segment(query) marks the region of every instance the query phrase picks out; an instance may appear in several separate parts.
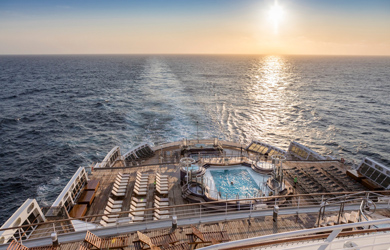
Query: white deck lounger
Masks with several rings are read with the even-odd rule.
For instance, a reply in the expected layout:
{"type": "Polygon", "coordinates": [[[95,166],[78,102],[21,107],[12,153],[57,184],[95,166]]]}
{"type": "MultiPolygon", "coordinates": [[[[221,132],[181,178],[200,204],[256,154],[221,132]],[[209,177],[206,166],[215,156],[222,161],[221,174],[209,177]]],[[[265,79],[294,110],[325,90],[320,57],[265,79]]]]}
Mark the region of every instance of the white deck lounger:
{"type": "Polygon", "coordinates": [[[159,201],[160,202],[169,202],[169,198],[160,198],[159,196],[155,195],[155,200],[159,201]]]}
{"type": "Polygon", "coordinates": [[[134,188],[141,189],[147,189],[148,187],[148,185],[139,185],[136,183],[134,187],[134,188]]]}
{"type": "Polygon", "coordinates": [[[106,207],[110,207],[112,209],[117,209],[122,208],[122,204],[114,204],[109,201],[108,202],[106,206],[106,207]]]}
{"type": "Polygon", "coordinates": [[[131,201],[131,205],[135,207],[141,207],[145,208],[146,207],[146,203],[138,203],[134,201],[131,201]]]}
{"type": "Polygon", "coordinates": [[[111,224],[112,223],[116,223],[117,219],[118,218],[109,218],[106,216],[102,216],[102,220],[106,222],[107,223],[111,224]]]}
{"type": "Polygon", "coordinates": [[[166,175],[162,175],[158,173],[155,175],[160,178],[167,178],[170,176],[166,175]]]}
{"type": "Polygon", "coordinates": [[[144,221],[144,217],[140,216],[134,216],[130,214],[129,213],[129,217],[133,220],[131,221],[136,222],[144,221]]]}
{"type": "Polygon", "coordinates": [[[123,200],[115,200],[110,197],[110,198],[107,200],[113,204],[123,204],[123,200]]]}
{"type": "Polygon", "coordinates": [[[135,197],[132,197],[131,200],[136,202],[137,203],[145,203],[148,201],[144,198],[139,198],[139,199],[135,197]]]}
{"type": "Polygon", "coordinates": [[[155,200],[155,205],[160,207],[169,206],[169,202],[160,202],[155,200]]]}
{"type": "Polygon", "coordinates": [[[119,214],[112,214],[109,212],[105,210],[104,212],[105,216],[107,216],[109,218],[118,218],[119,216],[119,214]]]}
{"type": "Polygon", "coordinates": [[[112,190],[111,193],[112,194],[117,197],[121,197],[125,196],[126,193],[124,192],[120,193],[115,191],[116,190],[112,190]]]}
{"type": "Polygon", "coordinates": [[[166,194],[167,196],[168,192],[169,191],[165,190],[157,189],[158,193],[162,194],[160,195],[165,195],[166,194]]]}
{"type": "Polygon", "coordinates": [[[134,188],[134,193],[137,195],[142,196],[146,196],[147,195],[147,191],[141,190],[142,191],[135,189],[134,188]]]}
{"type": "Polygon", "coordinates": [[[130,211],[129,213],[134,216],[139,216],[143,217],[145,213],[143,212],[145,211],[130,211]]]}
{"type": "Polygon", "coordinates": [[[130,207],[130,211],[134,211],[145,210],[145,207],[134,207],[132,204],[130,207]]]}
{"type": "Polygon", "coordinates": [[[169,219],[170,217],[170,215],[161,215],[157,213],[154,213],[153,218],[155,220],[169,219]]]}

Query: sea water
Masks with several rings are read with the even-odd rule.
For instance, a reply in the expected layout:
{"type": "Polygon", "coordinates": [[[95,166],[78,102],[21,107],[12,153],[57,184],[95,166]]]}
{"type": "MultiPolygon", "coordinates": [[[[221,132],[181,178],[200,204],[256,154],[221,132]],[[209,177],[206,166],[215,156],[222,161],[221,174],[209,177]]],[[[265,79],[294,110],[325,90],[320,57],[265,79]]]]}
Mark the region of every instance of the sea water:
{"type": "Polygon", "coordinates": [[[359,162],[366,155],[390,167],[390,57],[295,56],[174,56],[112,55],[92,56],[77,55],[73,56],[0,56],[0,225],[28,198],[36,198],[41,206],[48,206],[54,201],[79,166],[87,167],[93,162],[102,161],[104,157],[114,146],[119,145],[123,153],[142,142],[159,143],[197,137],[197,129],[200,138],[216,137],[248,144],[253,138],[268,143],[286,150],[290,142],[294,140],[324,155],[330,154],[359,162]]]}

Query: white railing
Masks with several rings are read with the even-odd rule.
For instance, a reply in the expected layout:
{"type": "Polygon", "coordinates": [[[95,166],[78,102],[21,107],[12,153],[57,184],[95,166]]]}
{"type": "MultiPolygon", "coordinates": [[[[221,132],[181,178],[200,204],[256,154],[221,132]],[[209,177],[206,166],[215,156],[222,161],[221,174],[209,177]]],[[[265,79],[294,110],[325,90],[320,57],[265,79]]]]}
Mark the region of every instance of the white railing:
{"type": "MultiPolygon", "coordinates": [[[[336,244],[336,241],[334,241],[340,232],[344,229],[348,229],[360,227],[364,227],[373,225],[377,225],[390,224],[390,218],[385,219],[377,220],[342,225],[338,225],[329,227],[317,228],[295,231],[268,235],[245,239],[229,242],[219,244],[205,247],[200,249],[207,250],[234,249],[241,248],[252,248],[256,247],[256,244],[260,244],[263,242],[269,242],[276,241],[280,239],[293,238],[297,238],[309,235],[324,233],[332,231],[329,235],[327,239],[321,242],[314,243],[307,246],[305,246],[309,248],[304,248],[301,246],[291,246],[287,248],[285,244],[281,249],[316,249],[323,250],[332,244],[336,244]]],[[[372,247],[365,249],[370,249],[377,244],[383,245],[383,242],[375,242],[375,238],[372,243],[368,243],[367,247],[372,247]]],[[[390,242],[388,240],[384,242],[390,246],[390,242]]],[[[386,233],[387,237],[390,233],[386,233]]],[[[377,237],[379,235],[373,235],[377,237]]],[[[278,249],[277,247],[273,249],[278,249]]]]}
{"type": "MultiPolygon", "coordinates": [[[[133,215],[131,211],[124,211],[116,213],[112,213],[112,215],[117,214],[120,216],[119,220],[115,223],[105,227],[99,224],[100,220],[104,214],[84,217],[78,219],[78,230],[82,230],[84,222],[85,231],[94,226],[103,230],[114,227],[119,228],[126,228],[122,230],[131,232],[131,227],[144,228],[146,229],[158,222],[165,222],[164,227],[170,226],[171,221],[174,214],[178,219],[180,225],[199,223],[214,222],[236,219],[246,219],[255,217],[268,216],[272,215],[272,212],[275,205],[279,206],[279,214],[318,213],[321,202],[325,201],[326,194],[311,194],[309,195],[302,195],[290,196],[291,200],[285,200],[283,196],[273,197],[265,197],[252,199],[230,200],[222,200],[213,202],[197,203],[166,207],[158,209],[161,211],[167,211],[168,219],[155,221],[153,218],[154,213],[158,211],[157,207],[143,210],[137,210],[137,212],[144,212],[144,221],[134,221],[128,220],[124,223],[123,219],[133,215]]],[[[34,238],[44,238],[50,236],[51,232],[55,232],[59,235],[66,234],[73,231],[73,227],[70,221],[76,219],[65,219],[67,220],[54,221],[40,224],[48,224],[51,226],[37,227],[34,233],[34,238]],[[48,230],[49,227],[53,230],[48,230]],[[61,222],[62,226],[58,222],[61,222]]],[[[350,200],[344,199],[346,210],[352,210],[356,211],[359,209],[361,200],[367,197],[367,193],[370,193],[372,198],[376,194],[369,192],[360,192],[360,198],[352,195],[350,200]]],[[[377,204],[378,209],[390,208],[390,199],[381,199],[377,204]]],[[[339,204],[332,206],[328,206],[327,211],[339,212],[339,204]]],[[[6,231],[5,228],[0,231],[6,231]]]]}

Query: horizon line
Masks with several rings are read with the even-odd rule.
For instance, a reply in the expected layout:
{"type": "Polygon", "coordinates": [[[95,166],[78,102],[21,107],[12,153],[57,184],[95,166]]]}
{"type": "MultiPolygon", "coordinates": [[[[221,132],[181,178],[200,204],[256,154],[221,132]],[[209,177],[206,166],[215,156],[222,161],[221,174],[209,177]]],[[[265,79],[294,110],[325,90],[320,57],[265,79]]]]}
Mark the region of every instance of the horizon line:
{"type": "Polygon", "coordinates": [[[253,53],[84,53],[28,53],[26,54],[0,54],[0,56],[77,56],[81,55],[86,56],[90,56],[113,55],[143,55],[147,56],[148,55],[152,56],[163,55],[190,55],[194,56],[198,55],[200,56],[204,55],[227,56],[339,56],[362,57],[389,57],[390,54],[379,55],[375,54],[317,54],[291,54],[267,53],[261,54],[253,53]]]}

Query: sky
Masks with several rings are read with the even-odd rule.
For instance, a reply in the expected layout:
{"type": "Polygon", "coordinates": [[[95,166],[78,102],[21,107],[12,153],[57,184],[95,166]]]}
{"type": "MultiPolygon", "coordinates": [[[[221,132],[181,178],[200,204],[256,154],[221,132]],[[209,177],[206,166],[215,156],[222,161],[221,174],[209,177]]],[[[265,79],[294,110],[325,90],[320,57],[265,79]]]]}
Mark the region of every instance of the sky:
{"type": "Polygon", "coordinates": [[[35,0],[0,0],[0,54],[292,54],[315,55],[390,55],[390,0],[326,0],[322,1],[310,0],[156,0],[112,0],[108,1],[90,0],[79,1],[35,0]]]}

